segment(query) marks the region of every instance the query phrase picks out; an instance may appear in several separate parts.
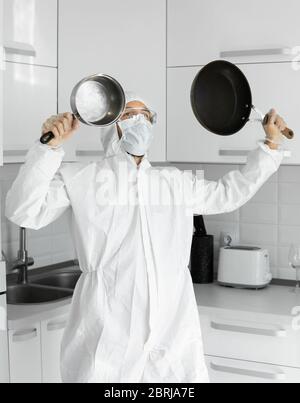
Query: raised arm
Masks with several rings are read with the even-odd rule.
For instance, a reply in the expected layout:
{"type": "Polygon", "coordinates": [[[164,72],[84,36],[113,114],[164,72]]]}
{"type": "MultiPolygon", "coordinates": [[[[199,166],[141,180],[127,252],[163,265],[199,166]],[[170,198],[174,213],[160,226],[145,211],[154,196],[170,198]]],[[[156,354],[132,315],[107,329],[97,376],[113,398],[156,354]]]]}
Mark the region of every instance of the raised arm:
{"type": "Polygon", "coordinates": [[[6,197],[5,206],[5,216],[11,221],[20,226],[37,230],[46,226],[54,221],[66,211],[71,205],[63,179],[60,168],[65,153],[62,147],[63,141],[74,133],[78,126],[77,122],[72,123],[71,117],[68,114],[50,118],[43,126],[43,132],[52,130],[55,135],[55,139],[47,145],[42,145],[38,139],[36,141],[27,154],[25,161],[6,197]]]}
{"type": "Polygon", "coordinates": [[[41,144],[38,139],[33,147],[28,152],[25,163],[21,168],[11,188],[8,192],[5,205],[5,216],[11,221],[20,226],[37,230],[48,225],[54,221],[66,211],[70,205],[70,201],[59,169],[64,155],[63,149],[55,150],[41,144]]]}
{"type": "Polygon", "coordinates": [[[283,151],[270,150],[266,144],[260,144],[259,148],[249,154],[247,164],[241,170],[237,170],[230,172],[218,181],[208,181],[204,179],[198,179],[194,178],[194,195],[193,210],[194,214],[210,215],[228,213],[238,209],[250,200],[267,180],[278,170],[283,157],[283,151]]]}
{"type": "Polygon", "coordinates": [[[211,215],[231,212],[238,209],[250,200],[267,180],[277,171],[282,161],[284,153],[279,147],[283,137],[282,132],[286,127],[285,121],[272,109],[266,117],[264,124],[264,129],[266,133],[266,140],[260,142],[258,149],[251,152],[248,157],[247,164],[240,170],[230,172],[218,181],[208,181],[203,178],[193,177],[193,193],[192,209],[195,214],[211,215]]]}

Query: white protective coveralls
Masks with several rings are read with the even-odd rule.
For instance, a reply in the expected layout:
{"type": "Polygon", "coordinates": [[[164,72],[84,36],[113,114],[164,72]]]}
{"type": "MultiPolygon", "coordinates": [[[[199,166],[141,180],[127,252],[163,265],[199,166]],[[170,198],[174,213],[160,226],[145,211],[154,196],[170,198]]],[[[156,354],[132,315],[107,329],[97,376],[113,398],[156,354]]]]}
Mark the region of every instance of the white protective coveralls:
{"type": "Polygon", "coordinates": [[[53,150],[37,140],[28,153],[25,162],[7,195],[6,204],[6,217],[19,226],[37,230],[54,221],[68,209],[72,208],[72,234],[82,275],[74,292],[69,320],[63,338],[61,350],[61,367],[63,383],[147,382],[202,383],[209,382],[204,356],[199,316],[190,272],[188,267],[193,233],[193,214],[206,215],[230,212],[240,207],[250,199],[270,176],[279,168],[283,155],[282,151],[272,151],[262,143],[249,155],[247,164],[239,171],[231,172],[218,181],[207,181],[193,174],[187,176],[184,188],[182,184],[184,173],[176,168],[153,168],[145,155],[138,169],[133,157],[126,153],[120,145],[115,124],[104,139],[106,157],[100,162],[61,164],[64,154],[63,146],[53,150]],[[145,202],[151,176],[154,188],[159,182],[164,194],[172,200],[186,196],[183,203],[165,205],[145,202]],[[121,192],[118,185],[128,185],[127,194],[131,194],[137,202],[108,203],[121,192]]]}

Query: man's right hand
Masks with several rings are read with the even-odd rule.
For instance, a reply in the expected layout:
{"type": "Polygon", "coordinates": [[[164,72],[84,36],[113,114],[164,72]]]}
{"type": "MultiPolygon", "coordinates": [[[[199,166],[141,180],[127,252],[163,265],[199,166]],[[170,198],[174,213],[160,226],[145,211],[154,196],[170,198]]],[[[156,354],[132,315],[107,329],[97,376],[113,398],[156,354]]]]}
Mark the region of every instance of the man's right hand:
{"type": "Polygon", "coordinates": [[[42,134],[45,134],[51,131],[54,135],[56,137],[47,144],[52,147],[56,147],[60,145],[71,137],[76,131],[79,128],[80,124],[78,119],[73,117],[72,113],[64,113],[55,116],[51,116],[42,126],[42,134]]]}

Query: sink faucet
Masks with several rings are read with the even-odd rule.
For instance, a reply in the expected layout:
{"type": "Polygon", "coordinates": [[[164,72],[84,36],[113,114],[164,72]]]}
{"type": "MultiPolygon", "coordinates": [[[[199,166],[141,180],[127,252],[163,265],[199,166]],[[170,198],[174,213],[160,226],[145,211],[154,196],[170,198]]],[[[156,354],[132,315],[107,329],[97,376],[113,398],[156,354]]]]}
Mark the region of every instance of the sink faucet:
{"type": "Polygon", "coordinates": [[[20,227],[19,246],[18,256],[16,260],[9,262],[2,250],[2,253],[8,266],[8,270],[13,271],[19,270],[18,284],[28,284],[28,267],[34,265],[34,260],[32,257],[28,257],[28,253],[26,245],[26,228],[20,227]]]}

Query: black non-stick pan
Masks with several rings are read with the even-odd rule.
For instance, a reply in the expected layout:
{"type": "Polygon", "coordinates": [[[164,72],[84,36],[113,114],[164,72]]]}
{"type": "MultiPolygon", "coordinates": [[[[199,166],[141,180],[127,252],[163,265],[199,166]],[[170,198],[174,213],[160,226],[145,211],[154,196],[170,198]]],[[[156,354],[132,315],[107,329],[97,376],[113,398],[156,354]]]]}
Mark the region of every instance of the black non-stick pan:
{"type": "MultiPolygon", "coordinates": [[[[194,113],[199,123],[209,131],[215,134],[223,136],[230,136],[240,131],[250,119],[251,113],[253,109],[260,117],[259,121],[263,122],[266,117],[256,108],[253,105],[251,89],[247,79],[240,69],[235,65],[226,61],[214,61],[205,66],[197,75],[193,83],[191,91],[191,102],[194,113]]],[[[287,128],[282,134],[291,140],[294,136],[293,131],[287,128]]]]}

